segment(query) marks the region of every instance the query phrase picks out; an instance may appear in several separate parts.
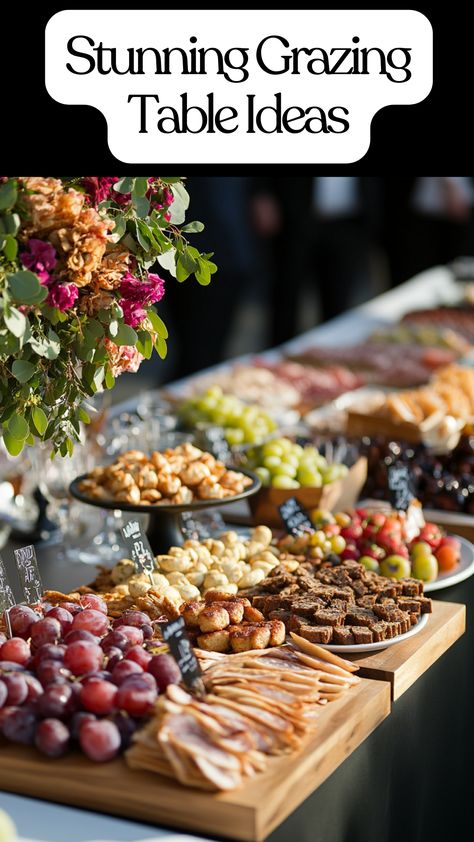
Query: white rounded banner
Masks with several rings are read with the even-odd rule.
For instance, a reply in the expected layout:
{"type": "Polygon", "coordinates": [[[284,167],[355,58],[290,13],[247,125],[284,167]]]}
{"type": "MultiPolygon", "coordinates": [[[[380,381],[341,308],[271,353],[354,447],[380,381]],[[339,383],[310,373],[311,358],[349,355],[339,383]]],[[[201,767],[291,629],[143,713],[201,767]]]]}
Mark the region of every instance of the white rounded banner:
{"type": "MultiPolygon", "coordinates": [[[[155,10],[66,10],[53,15],[46,27],[46,88],[51,97],[62,104],[92,105],[104,114],[108,128],[108,142],[112,154],[125,163],[214,164],[236,164],[349,163],[360,159],[369,149],[371,121],[376,112],[387,105],[410,105],[426,99],[432,87],[432,27],[425,16],[413,10],[175,10],[155,10]]],[[[409,112],[400,111],[400,130],[409,138],[409,112]]]]}

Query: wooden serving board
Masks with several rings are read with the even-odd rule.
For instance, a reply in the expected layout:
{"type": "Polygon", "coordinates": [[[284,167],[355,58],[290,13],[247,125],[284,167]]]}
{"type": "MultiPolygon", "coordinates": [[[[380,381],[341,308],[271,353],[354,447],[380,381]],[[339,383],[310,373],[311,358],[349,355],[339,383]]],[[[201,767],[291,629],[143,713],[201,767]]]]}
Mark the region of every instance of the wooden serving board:
{"type": "Polygon", "coordinates": [[[466,605],[433,600],[433,610],[424,629],[404,642],[384,650],[363,655],[347,655],[347,659],[358,664],[360,676],[389,682],[391,686],[392,700],[396,700],[464,633],[466,626],[466,605]]]}
{"type": "Polygon", "coordinates": [[[15,793],[124,816],[128,818],[250,842],[260,842],[306,799],[364,740],[390,712],[390,688],[387,682],[364,679],[339,700],[322,707],[317,730],[301,752],[269,760],[268,771],[250,780],[242,789],[229,793],[211,794],[183,787],[170,779],[152,773],[129,770],[123,759],[96,765],[77,752],[59,760],[49,760],[40,756],[34,749],[4,743],[0,745],[0,788],[15,793]]]}

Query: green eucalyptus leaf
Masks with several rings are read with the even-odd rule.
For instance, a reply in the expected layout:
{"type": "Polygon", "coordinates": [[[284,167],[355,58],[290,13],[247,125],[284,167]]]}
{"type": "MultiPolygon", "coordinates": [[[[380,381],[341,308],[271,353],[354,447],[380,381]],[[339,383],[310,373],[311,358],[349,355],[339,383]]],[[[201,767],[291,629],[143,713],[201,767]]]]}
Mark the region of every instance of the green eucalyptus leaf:
{"type": "Polygon", "coordinates": [[[175,259],[176,252],[174,246],[166,251],[162,254],[158,255],[157,260],[160,265],[167,270],[168,270],[173,277],[176,277],[176,257],[175,259]]]}
{"type": "Polygon", "coordinates": [[[42,408],[38,406],[34,406],[31,412],[31,416],[34,426],[41,437],[46,431],[48,424],[48,419],[46,414],[42,408]]]}
{"type": "Polygon", "coordinates": [[[32,304],[43,300],[43,294],[48,291],[41,285],[37,276],[32,272],[28,270],[20,270],[15,273],[8,276],[8,286],[12,296],[15,300],[21,303],[32,304]]]}
{"type": "Polygon", "coordinates": [[[158,335],[155,342],[155,347],[157,352],[161,359],[165,359],[167,352],[167,344],[164,338],[158,335]]]}
{"type": "Polygon", "coordinates": [[[13,376],[21,383],[26,383],[34,374],[36,370],[36,366],[30,362],[26,360],[22,359],[18,359],[13,361],[11,369],[13,376]]]}
{"type": "Polygon", "coordinates": [[[12,415],[8,422],[8,430],[11,435],[16,439],[21,440],[25,440],[30,432],[29,426],[26,420],[22,415],[16,413],[12,415]]]}
{"type": "Polygon", "coordinates": [[[172,187],[172,189],[174,200],[169,209],[171,223],[175,225],[179,225],[183,223],[185,219],[186,211],[187,206],[178,190],[182,186],[178,183],[172,187]]]}
{"type": "Polygon", "coordinates": [[[120,240],[124,235],[126,231],[126,220],[122,217],[117,217],[115,220],[115,225],[113,231],[114,242],[120,240]]]}
{"type": "Polygon", "coordinates": [[[188,223],[181,228],[181,231],[185,233],[199,233],[203,231],[205,227],[203,223],[199,221],[193,221],[188,223]]]}
{"type": "Polygon", "coordinates": [[[200,260],[199,263],[199,269],[196,271],[195,276],[201,286],[206,286],[210,283],[211,279],[211,274],[207,262],[200,260]]]}
{"type": "Polygon", "coordinates": [[[124,323],[120,323],[118,329],[117,333],[113,340],[115,344],[120,346],[125,345],[135,345],[138,337],[136,332],[133,328],[128,325],[124,323]]]}
{"type": "Polygon", "coordinates": [[[138,242],[141,247],[145,252],[149,252],[151,248],[151,243],[149,239],[149,234],[147,226],[143,225],[140,220],[136,220],[136,234],[138,242]]]}
{"type": "Polygon", "coordinates": [[[168,339],[168,331],[163,321],[153,308],[148,311],[148,317],[154,329],[158,335],[163,337],[164,339],[168,339]]]}
{"type": "Polygon", "coordinates": [[[150,334],[145,331],[139,331],[138,335],[138,339],[136,345],[137,349],[146,359],[150,359],[152,355],[153,349],[153,342],[150,334]]]}
{"type": "Polygon", "coordinates": [[[6,182],[0,186],[0,211],[6,210],[11,208],[14,206],[17,199],[17,190],[16,185],[14,181],[10,179],[6,182]]]}
{"type": "Polygon", "coordinates": [[[105,375],[105,384],[107,388],[107,389],[111,389],[114,387],[115,383],[115,379],[109,367],[108,366],[105,375]]]}
{"type": "Polygon", "coordinates": [[[134,200],[134,206],[136,210],[137,215],[142,219],[147,218],[150,208],[150,200],[144,196],[143,197],[139,197],[134,200]]]}
{"type": "Polygon", "coordinates": [[[179,182],[172,187],[172,192],[175,199],[179,196],[179,199],[182,203],[185,210],[187,210],[189,206],[190,201],[190,197],[183,183],[179,182]]]}
{"type": "Polygon", "coordinates": [[[138,177],[135,179],[134,194],[138,197],[144,197],[147,191],[149,186],[147,177],[138,177]]]}
{"type": "Polygon", "coordinates": [[[184,269],[190,273],[195,272],[199,267],[198,259],[195,259],[189,252],[189,248],[178,255],[178,262],[182,265],[184,269]]]}
{"type": "Polygon", "coordinates": [[[9,307],[4,313],[4,321],[9,330],[15,337],[19,338],[23,336],[26,330],[26,316],[14,307],[9,307]]]}
{"type": "Polygon", "coordinates": [[[5,241],[3,246],[3,250],[8,260],[14,261],[17,255],[18,249],[18,245],[17,241],[13,235],[10,234],[6,236],[5,241]]]}
{"type": "Polygon", "coordinates": [[[18,214],[9,212],[5,214],[2,219],[3,229],[2,229],[5,233],[10,234],[14,236],[17,234],[20,227],[20,218],[18,214]]]}
{"type": "Polygon", "coordinates": [[[76,416],[78,420],[79,421],[83,423],[88,424],[90,423],[90,417],[86,411],[82,406],[81,406],[80,405],[76,411],[76,416]]]}
{"type": "Polygon", "coordinates": [[[97,320],[92,318],[87,320],[84,329],[84,333],[87,329],[87,332],[96,338],[102,337],[104,334],[104,329],[102,324],[97,320]]]}
{"type": "Polygon", "coordinates": [[[170,184],[168,185],[174,184],[178,182],[180,182],[182,177],[160,177],[160,181],[165,184],[170,184]]]}
{"type": "Polygon", "coordinates": [[[114,319],[109,323],[108,330],[109,335],[112,339],[115,338],[118,332],[119,325],[118,320],[114,319]]]}
{"type": "Polygon", "coordinates": [[[19,440],[13,437],[8,431],[4,431],[3,436],[3,440],[6,448],[8,452],[11,456],[18,456],[22,452],[24,445],[24,440],[19,440]]]}
{"type": "Polygon", "coordinates": [[[113,189],[117,192],[124,194],[131,193],[134,188],[136,179],[131,177],[124,177],[117,182],[113,185],[113,189]]]}

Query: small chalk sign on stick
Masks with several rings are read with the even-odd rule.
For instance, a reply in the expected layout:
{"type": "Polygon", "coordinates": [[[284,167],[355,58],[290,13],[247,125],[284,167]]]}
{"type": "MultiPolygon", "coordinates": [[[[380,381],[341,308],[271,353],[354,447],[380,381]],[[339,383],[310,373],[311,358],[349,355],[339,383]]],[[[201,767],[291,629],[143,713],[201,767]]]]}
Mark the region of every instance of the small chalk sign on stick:
{"type": "Polygon", "coordinates": [[[180,669],[183,681],[190,690],[200,695],[204,695],[205,689],[202,679],[202,672],[198,661],[194,653],[191,642],[187,634],[185,624],[183,617],[180,617],[165,624],[161,625],[163,639],[168,645],[170,652],[175,660],[180,669]]]}
{"type": "Polygon", "coordinates": [[[146,574],[153,585],[153,580],[152,575],[155,568],[155,562],[154,555],[147,537],[142,532],[140,524],[137,520],[134,521],[130,520],[120,529],[131,558],[135,563],[138,570],[146,574]]]}
{"type": "Polygon", "coordinates": [[[413,477],[409,466],[401,463],[396,463],[388,467],[387,472],[388,487],[390,494],[390,501],[396,511],[407,511],[411,504],[415,495],[413,477]]]}
{"type": "Polygon", "coordinates": [[[278,508],[287,533],[294,536],[298,536],[305,533],[314,533],[315,529],[306,511],[301,506],[295,497],[290,497],[282,504],[278,508]]]}
{"type": "Polygon", "coordinates": [[[15,605],[15,600],[8,578],[3,560],[0,554],[0,615],[4,613],[7,633],[8,637],[12,638],[12,633],[9,614],[9,609],[15,605]]]}
{"type": "Polygon", "coordinates": [[[15,559],[17,568],[18,575],[25,603],[32,604],[40,601],[43,595],[43,587],[39,570],[35,549],[33,545],[29,545],[14,550],[15,559]]]}

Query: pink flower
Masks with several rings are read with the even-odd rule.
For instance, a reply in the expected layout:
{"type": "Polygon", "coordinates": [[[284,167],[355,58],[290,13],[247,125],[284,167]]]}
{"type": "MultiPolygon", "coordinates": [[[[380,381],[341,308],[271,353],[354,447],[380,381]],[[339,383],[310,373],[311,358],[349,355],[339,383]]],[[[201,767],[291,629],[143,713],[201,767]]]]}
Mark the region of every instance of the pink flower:
{"type": "Polygon", "coordinates": [[[124,320],[126,324],[135,327],[141,323],[147,314],[145,308],[161,300],[165,292],[164,281],[157,275],[149,272],[146,280],[142,280],[127,272],[123,277],[121,282],[120,289],[121,298],[120,304],[124,312],[124,320]]]}
{"type": "Polygon", "coordinates": [[[54,269],[56,262],[56,252],[51,243],[33,238],[28,240],[27,245],[29,251],[20,253],[20,258],[22,263],[25,268],[29,269],[37,274],[42,284],[47,284],[50,278],[50,270],[54,269]]]}
{"type": "Polygon", "coordinates": [[[109,339],[105,339],[105,344],[107,349],[112,376],[116,377],[125,372],[137,373],[140,365],[144,358],[134,346],[118,346],[109,339]]]}
{"type": "Polygon", "coordinates": [[[50,286],[47,300],[47,304],[57,308],[62,312],[72,307],[79,295],[78,287],[72,283],[58,283],[50,286]]]}
{"type": "Polygon", "coordinates": [[[120,205],[127,204],[131,198],[130,193],[122,194],[112,189],[113,185],[119,181],[119,177],[83,177],[83,184],[95,208],[101,202],[107,199],[110,199],[120,205]]]}
{"type": "Polygon", "coordinates": [[[131,327],[137,327],[145,319],[147,312],[139,302],[123,299],[120,302],[124,315],[124,322],[131,327]]]}

